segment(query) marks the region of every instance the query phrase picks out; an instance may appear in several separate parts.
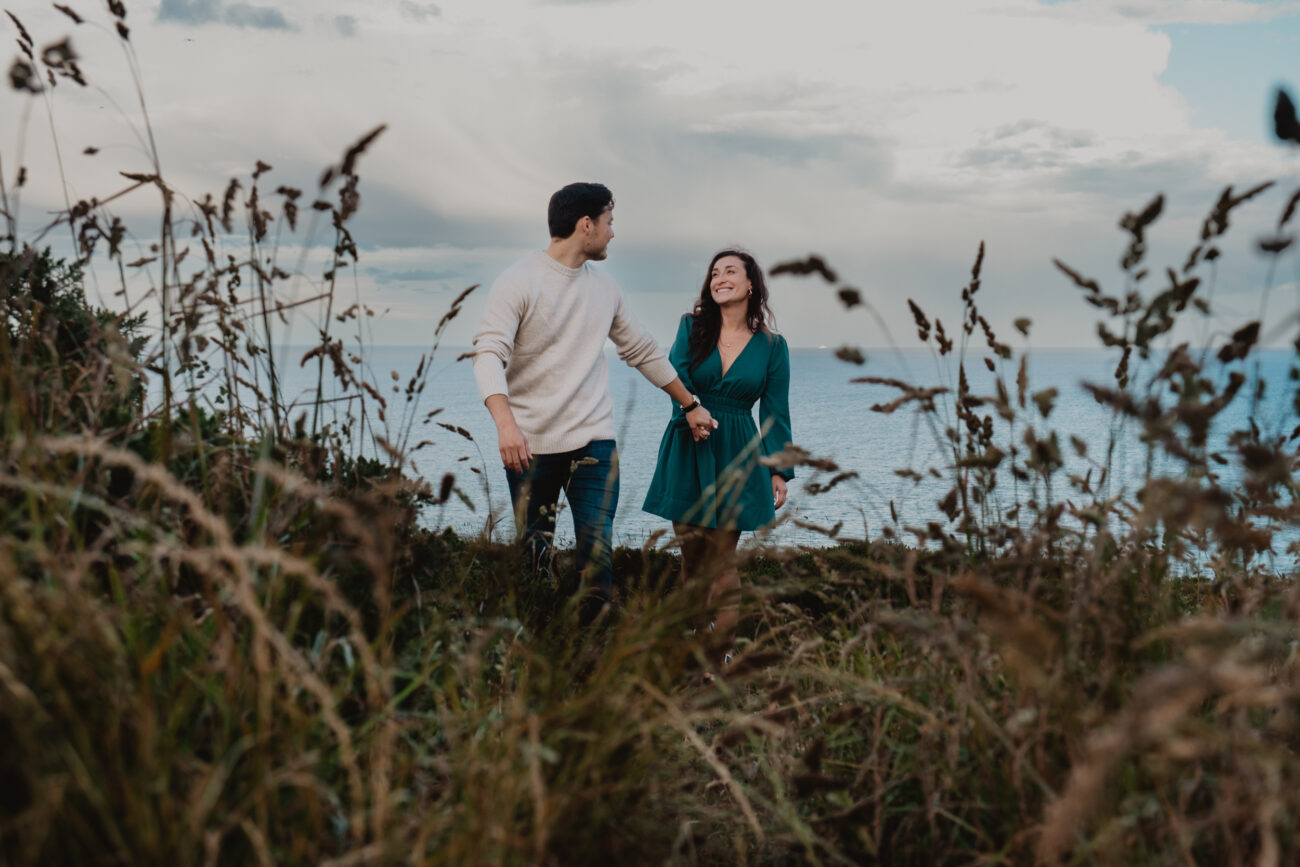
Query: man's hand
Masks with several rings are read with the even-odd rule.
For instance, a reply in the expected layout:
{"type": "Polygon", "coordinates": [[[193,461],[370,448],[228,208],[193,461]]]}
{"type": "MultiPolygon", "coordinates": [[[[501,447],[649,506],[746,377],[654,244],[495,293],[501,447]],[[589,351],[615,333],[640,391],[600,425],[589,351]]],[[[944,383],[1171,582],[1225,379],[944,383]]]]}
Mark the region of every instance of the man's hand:
{"type": "Polygon", "coordinates": [[[776,474],[771,474],[771,481],[773,493],[774,508],[778,509],[782,507],[786,501],[787,497],[787,484],[785,478],[776,474]]]}
{"type": "Polygon", "coordinates": [[[709,434],[718,427],[718,421],[711,416],[708,410],[701,405],[685,415],[686,416],[693,440],[697,442],[708,438],[709,434]]]}
{"type": "Polygon", "coordinates": [[[505,468],[521,474],[532,460],[532,454],[525,435],[519,428],[509,407],[508,400],[504,394],[493,394],[486,399],[485,403],[497,427],[500,454],[505,468]]]}
{"type": "Polygon", "coordinates": [[[504,465],[509,469],[517,473],[522,473],[531,461],[532,455],[526,437],[516,424],[512,423],[507,427],[498,427],[499,450],[504,465]]]}
{"type": "MultiPolygon", "coordinates": [[[[697,442],[707,438],[712,431],[718,427],[718,423],[702,405],[685,414],[693,440],[697,442]]],[[[662,388],[680,407],[684,408],[697,400],[687,389],[679,377],[662,388]]]]}

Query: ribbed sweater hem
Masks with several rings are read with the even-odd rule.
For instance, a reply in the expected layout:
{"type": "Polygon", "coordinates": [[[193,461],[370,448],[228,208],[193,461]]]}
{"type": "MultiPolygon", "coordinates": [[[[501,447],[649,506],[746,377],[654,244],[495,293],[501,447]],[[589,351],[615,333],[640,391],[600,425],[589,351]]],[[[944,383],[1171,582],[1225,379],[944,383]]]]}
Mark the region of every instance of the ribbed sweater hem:
{"type": "Polygon", "coordinates": [[[612,431],[602,430],[590,430],[570,433],[562,436],[537,436],[526,434],[531,452],[535,454],[557,454],[577,450],[596,440],[611,440],[615,438],[612,431]]]}

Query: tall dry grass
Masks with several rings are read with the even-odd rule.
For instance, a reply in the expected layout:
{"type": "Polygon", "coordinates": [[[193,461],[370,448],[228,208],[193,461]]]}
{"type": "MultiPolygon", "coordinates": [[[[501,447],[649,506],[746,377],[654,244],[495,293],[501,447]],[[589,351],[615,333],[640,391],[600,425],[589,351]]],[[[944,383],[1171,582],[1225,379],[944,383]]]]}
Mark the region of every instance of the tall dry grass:
{"type": "MultiPolygon", "coordinates": [[[[1246,323],[1212,350],[1230,375],[1218,383],[1205,349],[1167,343],[1177,321],[1205,309],[1229,217],[1263,189],[1223,193],[1189,255],[1152,290],[1144,241],[1162,200],[1123,218],[1129,240],[1116,293],[1061,262],[1063,274],[1102,317],[1099,336],[1116,354],[1115,377],[1092,392],[1179,470],[1145,478],[1134,496],[1109,483],[1110,457],[1051,428],[1052,391],[1033,389],[1026,360],[979,310],[983,255],[977,257],[955,327],[912,305],[913,325],[948,375],[937,382],[878,381],[898,392],[879,412],[918,412],[947,449],[938,473],[951,484],[925,526],[889,526],[876,541],[750,559],[738,657],[723,679],[702,687],[696,673],[708,649],[689,628],[707,608],[697,588],[674,586],[675,556],[653,546],[617,552],[622,612],[595,630],[580,630],[572,601],[524,574],[512,549],[421,528],[418,507],[456,495],[462,483],[449,471],[434,485],[407,477],[425,418],[410,408],[427,383],[428,357],[394,401],[364,374],[330,324],[365,312],[336,302],[338,273],[359,255],[348,225],[359,203],[359,168],[379,129],[360,138],[324,176],[313,198],[273,182],[264,162],[216,196],[187,199],[156,170],[97,200],[73,203],[51,225],[20,236],[20,185],[0,188],[8,230],[0,261],[0,414],[0,856],[6,863],[473,863],[1287,864],[1297,858],[1297,590],[1251,557],[1294,531],[1294,439],[1254,427],[1228,434],[1223,454],[1207,444],[1231,401],[1276,399],[1250,383],[1261,323],[1246,323]],[[270,322],[292,306],[318,305],[317,400],[285,405],[270,322]],[[151,254],[126,262],[129,232],[108,206],[123,196],[157,195],[161,231],[151,254]],[[286,264],[294,231],[332,237],[332,254],[318,276],[286,264]],[[96,310],[85,301],[83,272],[117,272],[124,311],[96,310]],[[40,250],[46,236],[66,230],[77,243],[73,262],[40,250]],[[1066,446],[1093,460],[1092,472],[1071,475],[1066,446]],[[992,393],[975,394],[971,366],[994,375],[992,393]],[[220,402],[202,403],[203,379],[214,378],[220,402]]],[[[69,39],[39,46],[23,27],[11,81],[39,105],[87,79],[69,39]]],[[[812,470],[812,491],[840,485],[854,470],[792,448],[780,458],[812,470]]],[[[866,302],[817,257],[773,269],[821,276],[851,310],[866,302]]],[[[1261,254],[1283,259],[1297,196],[1292,196],[1261,254]]],[[[114,1],[107,13],[134,67],[126,8],[114,1]]]]}

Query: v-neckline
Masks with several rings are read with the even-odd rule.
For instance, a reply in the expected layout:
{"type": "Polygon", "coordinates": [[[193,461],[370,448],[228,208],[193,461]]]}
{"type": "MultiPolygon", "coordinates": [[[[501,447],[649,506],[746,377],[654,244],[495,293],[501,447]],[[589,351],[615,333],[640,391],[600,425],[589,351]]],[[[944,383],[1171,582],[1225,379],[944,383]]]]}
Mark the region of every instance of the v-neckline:
{"type": "Polygon", "coordinates": [[[715,346],[715,353],[717,353],[719,359],[721,375],[720,381],[724,379],[734,367],[746,350],[754,338],[755,334],[752,331],[749,338],[733,359],[730,365],[723,366],[723,358],[721,354],[721,345],[719,341],[715,346]]]}

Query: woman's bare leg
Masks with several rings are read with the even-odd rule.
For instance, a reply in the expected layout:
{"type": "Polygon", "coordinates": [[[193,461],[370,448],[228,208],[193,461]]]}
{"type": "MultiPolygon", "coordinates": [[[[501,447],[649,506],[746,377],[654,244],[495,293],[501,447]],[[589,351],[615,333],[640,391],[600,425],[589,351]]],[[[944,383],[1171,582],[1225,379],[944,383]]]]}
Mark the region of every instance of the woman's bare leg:
{"type": "Polygon", "coordinates": [[[739,618],[738,598],[740,587],[739,571],[733,565],[734,554],[740,535],[738,531],[699,527],[675,522],[673,528],[681,541],[682,551],[682,586],[701,581],[708,582],[707,602],[710,606],[717,605],[712,640],[718,645],[727,646],[739,618]]]}
{"type": "Polygon", "coordinates": [[[706,531],[709,548],[707,555],[711,564],[710,571],[714,573],[707,599],[710,605],[718,605],[714,628],[715,638],[722,645],[729,646],[731,637],[739,620],[739,592],[741,588],[739,572],[734,563],[734,553],[741,535],[736,531],[712,529],[706,531]]]}
{"type": "Polygon", "coordinates": [[[705,528],[673,521],[673,529],[679,540],[681,549],[680,579],[683,587],[689,586],[695,577],[701,574],[707,559],[707,547],[705,534],[705,528]]]}

